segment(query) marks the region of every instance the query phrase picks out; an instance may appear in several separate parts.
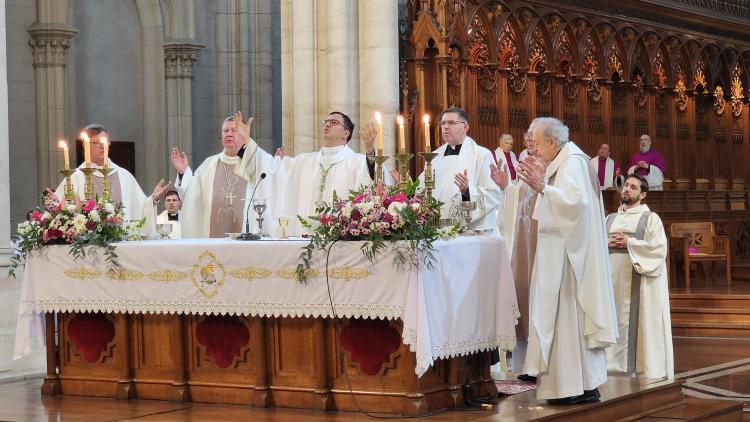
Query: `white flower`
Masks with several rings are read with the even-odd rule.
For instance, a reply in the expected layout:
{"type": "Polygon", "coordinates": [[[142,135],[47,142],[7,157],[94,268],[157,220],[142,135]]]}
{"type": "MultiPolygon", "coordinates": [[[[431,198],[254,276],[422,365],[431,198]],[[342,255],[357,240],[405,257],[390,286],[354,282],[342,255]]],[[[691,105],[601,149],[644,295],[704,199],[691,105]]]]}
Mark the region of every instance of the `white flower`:
{"type": "Polygon", "coordinates": [[[411,204],[411,208],[414,210],[418,210],[420,208],[421,204],[417,202],[415,202],[411,204]]]}
{"type": "Polygon", "coordinates": [[[76,230],[76,231],[81,232],[85,231],[86,227],[86,220],[87,220],[85,215],[79,213],[74,216],[73,220],[73,224],[76,230]]]}
{"type": "Polygon", "coordinates": [[[389,205],[388,210],[388,212],[393,215],[398,215],[405,205],[405,203],[399,202],[393,202],[389,205]]]}
{"type": "Polygon", "coordinates": [[[358,204],[357,203],[357,208],[360,212],[362,215],[367,214],[372,210],[374,206],[373,202],[363,202],[358,204]]]}
{"type": "Polygon", "coordinates": [[[75,204],[67,204],[67,208],[68,212],[73,213],[75,212],[77,208],[75,204]]]}
{"type": "Polygon", "coordinates": [[[18,225],[17,230],[20,235],[24,236],[30,233],[32,229],[32,225],[29,221],[25,221],[19,224],[18,225]]]}
{"type": "Polygon", "coordinates": [[[114,213],[115,211],[114,205],[111,203],[106,203],[104,207],[104,210],[110,215],[114,213]]]}
{"type": "Polygon", "coordinates": [[[347,219],[351,218],[352,210],[353,210],[351,204],[346,204],[341,210],[342,215],[347,219]]]}
{"type": "Polygon", "coordinates": [[[92,210],[89,214],[90,217],[92,221],[97,223],[101,221],[101,217],[98,210],[92,210]]]}
{"type": "Polygon", "coordinates": [[[42,221],[46,221],[50,219],[51,218],[51,214],[49,212],[45,211],[42,215],[42,221]]]}

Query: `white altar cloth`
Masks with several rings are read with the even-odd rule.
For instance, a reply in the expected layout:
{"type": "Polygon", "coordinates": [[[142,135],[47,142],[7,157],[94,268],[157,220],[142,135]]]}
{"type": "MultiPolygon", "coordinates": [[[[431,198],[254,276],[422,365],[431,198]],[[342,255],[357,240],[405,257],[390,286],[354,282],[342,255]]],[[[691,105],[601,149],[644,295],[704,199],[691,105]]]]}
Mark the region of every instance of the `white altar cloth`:
{"type": "Polygon", "coordinates": [[[333,317],[403,319],[403,340],[417,356],[416,374],[420,377],[435,360],[498,348],[510,350],[516,346],[515,324],[519,315],[507,248],[501,236],[470,236],[434,243],[437,259],[432,271],[425,268],[402,271],[393,265],[391,253],[381,253],[372,264],[363,257],[359,242],[338,242],[333,247],[328,266],[331,299],[326,281],[325,252],[316,252],[306,284],[296,281],[295,272],[305,240],[276,240],[245,242],[222,239],[191,239],[119,243],[116,248],[119,267],[110,271],[101,255],[88,254],[84,259],[74,261],[67,246],[52,246],[33,253],[27,259],[20,304],[14,355],[18,359],[44,343],[44,312],[81,312],[215,314],[278,317],[333,317]]]}

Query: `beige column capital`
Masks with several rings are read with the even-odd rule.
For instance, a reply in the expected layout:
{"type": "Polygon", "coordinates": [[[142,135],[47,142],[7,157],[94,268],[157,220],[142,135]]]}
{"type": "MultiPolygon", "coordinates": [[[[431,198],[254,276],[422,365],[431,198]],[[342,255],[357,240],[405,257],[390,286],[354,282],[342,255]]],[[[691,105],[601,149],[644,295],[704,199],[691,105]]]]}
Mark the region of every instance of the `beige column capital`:
{"type": "Polygon", "coordinates": [[[198,52],[205,46],[192,40],[169,40],[163,44],[165,54],[164,58],[165,62],[165,75],[167,79],[190,79],[193,77],[192,72],[193,65],[197,59],[198,52]]]}
{"type": "Polygon", "coordinates": [[[31,40],[29,40],[29,45],[32,49],[33,61],[33,67],[66,67],[66,62],[67,50],[69,49],[71,40],[78,32],[75,28],[62,24],[37,24],[31,26],[28,31],[31,36],[31,40]]]}

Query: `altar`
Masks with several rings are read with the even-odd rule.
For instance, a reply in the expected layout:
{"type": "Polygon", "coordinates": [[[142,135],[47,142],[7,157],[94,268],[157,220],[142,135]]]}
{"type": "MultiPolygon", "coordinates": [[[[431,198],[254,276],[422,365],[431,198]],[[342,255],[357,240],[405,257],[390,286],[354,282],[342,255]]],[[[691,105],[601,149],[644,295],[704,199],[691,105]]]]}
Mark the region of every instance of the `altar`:
{"type": "Polygon", "coordinates": [[[75,261],[66,246],[50,246],[31,254],[26,261],[14,356],[21,357],[37,347],[47,347],[47,369],[42,394],[76,395],[224,403],[334,410],[362,410],[415,416],[436,409],[463,405],[465,388],[480,396],[496,391],[490,375],[490,350],[515,348],[515,324],[519,315],[507,248],[500,235],[463,237],[435,243],[435,260],[431,268],[407,269],[394,265],[392,253],[381,253],[372,263],[363,257],[359,242],[338,242],[329,255],[316,253],[304,284],[296,279],[296,268],[305,240],[265,240],[251,243],[220,239],[124,242],[117,245],[117,267],[107,263],[102,255],[90,254],[75,261]]]}

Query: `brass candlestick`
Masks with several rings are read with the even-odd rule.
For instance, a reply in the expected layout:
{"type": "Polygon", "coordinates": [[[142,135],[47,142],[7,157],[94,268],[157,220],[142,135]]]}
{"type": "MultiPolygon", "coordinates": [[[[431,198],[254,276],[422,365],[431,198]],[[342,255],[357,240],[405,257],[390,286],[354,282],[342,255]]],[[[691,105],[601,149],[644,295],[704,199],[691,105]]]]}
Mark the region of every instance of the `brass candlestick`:
{"type": "Polygon", "coordinates": [[[71,169],[63,169],[59,172],[64,176],[66,181],[64,190],[65,194],[65,198],[67,202],[72,203],[75,201],[75,196],[74,191],[72,185],[71,176],[75,173],[76,169],[71,169]]]}
{"type": "Polygon", "coordinates": [[[399,187],[403,190],[405,190],[410,179],[410,176],[408,168],[408,162],[412,159],[414,155],[405,151],[401,151],[400,153],[395,156],[397,162],[398,172],[400,177],[399,187]]]}
{"type": "Polygon", "coordinates": [[[93,190],[91,180],[91,175],[98,169],[90,167],[90,163],[84,163],[87,164],[79,169],[84,173],[85,180],[84,196],[86,200],[93,198],[93,190]]]}
{"type": "Polygon", "coordinates": [[[103,198],[105,202],[109,202],[111,195],[111,187],[109,181],[109,173],[111,169],[105,161],[104,167],[101,170],[103,177],[103,198]]]}
{"type": "Polygon", "coordinates": [[[432,191],[435,187],[434,173],[432,167],[431,163],[439,154],[432,152],[420,152],[419,154],[425,161],[424,180],[426,195],[431,198],[432,196],[432,191]]]}
{"type": "Polygon", "coordinates": [[[375,161],[375,181],[376,185],[383,182],[383,163],[391,157],[389,156],[383,156],[383,149],[376,149],[376,155],[371,158],[375,161]]]}

